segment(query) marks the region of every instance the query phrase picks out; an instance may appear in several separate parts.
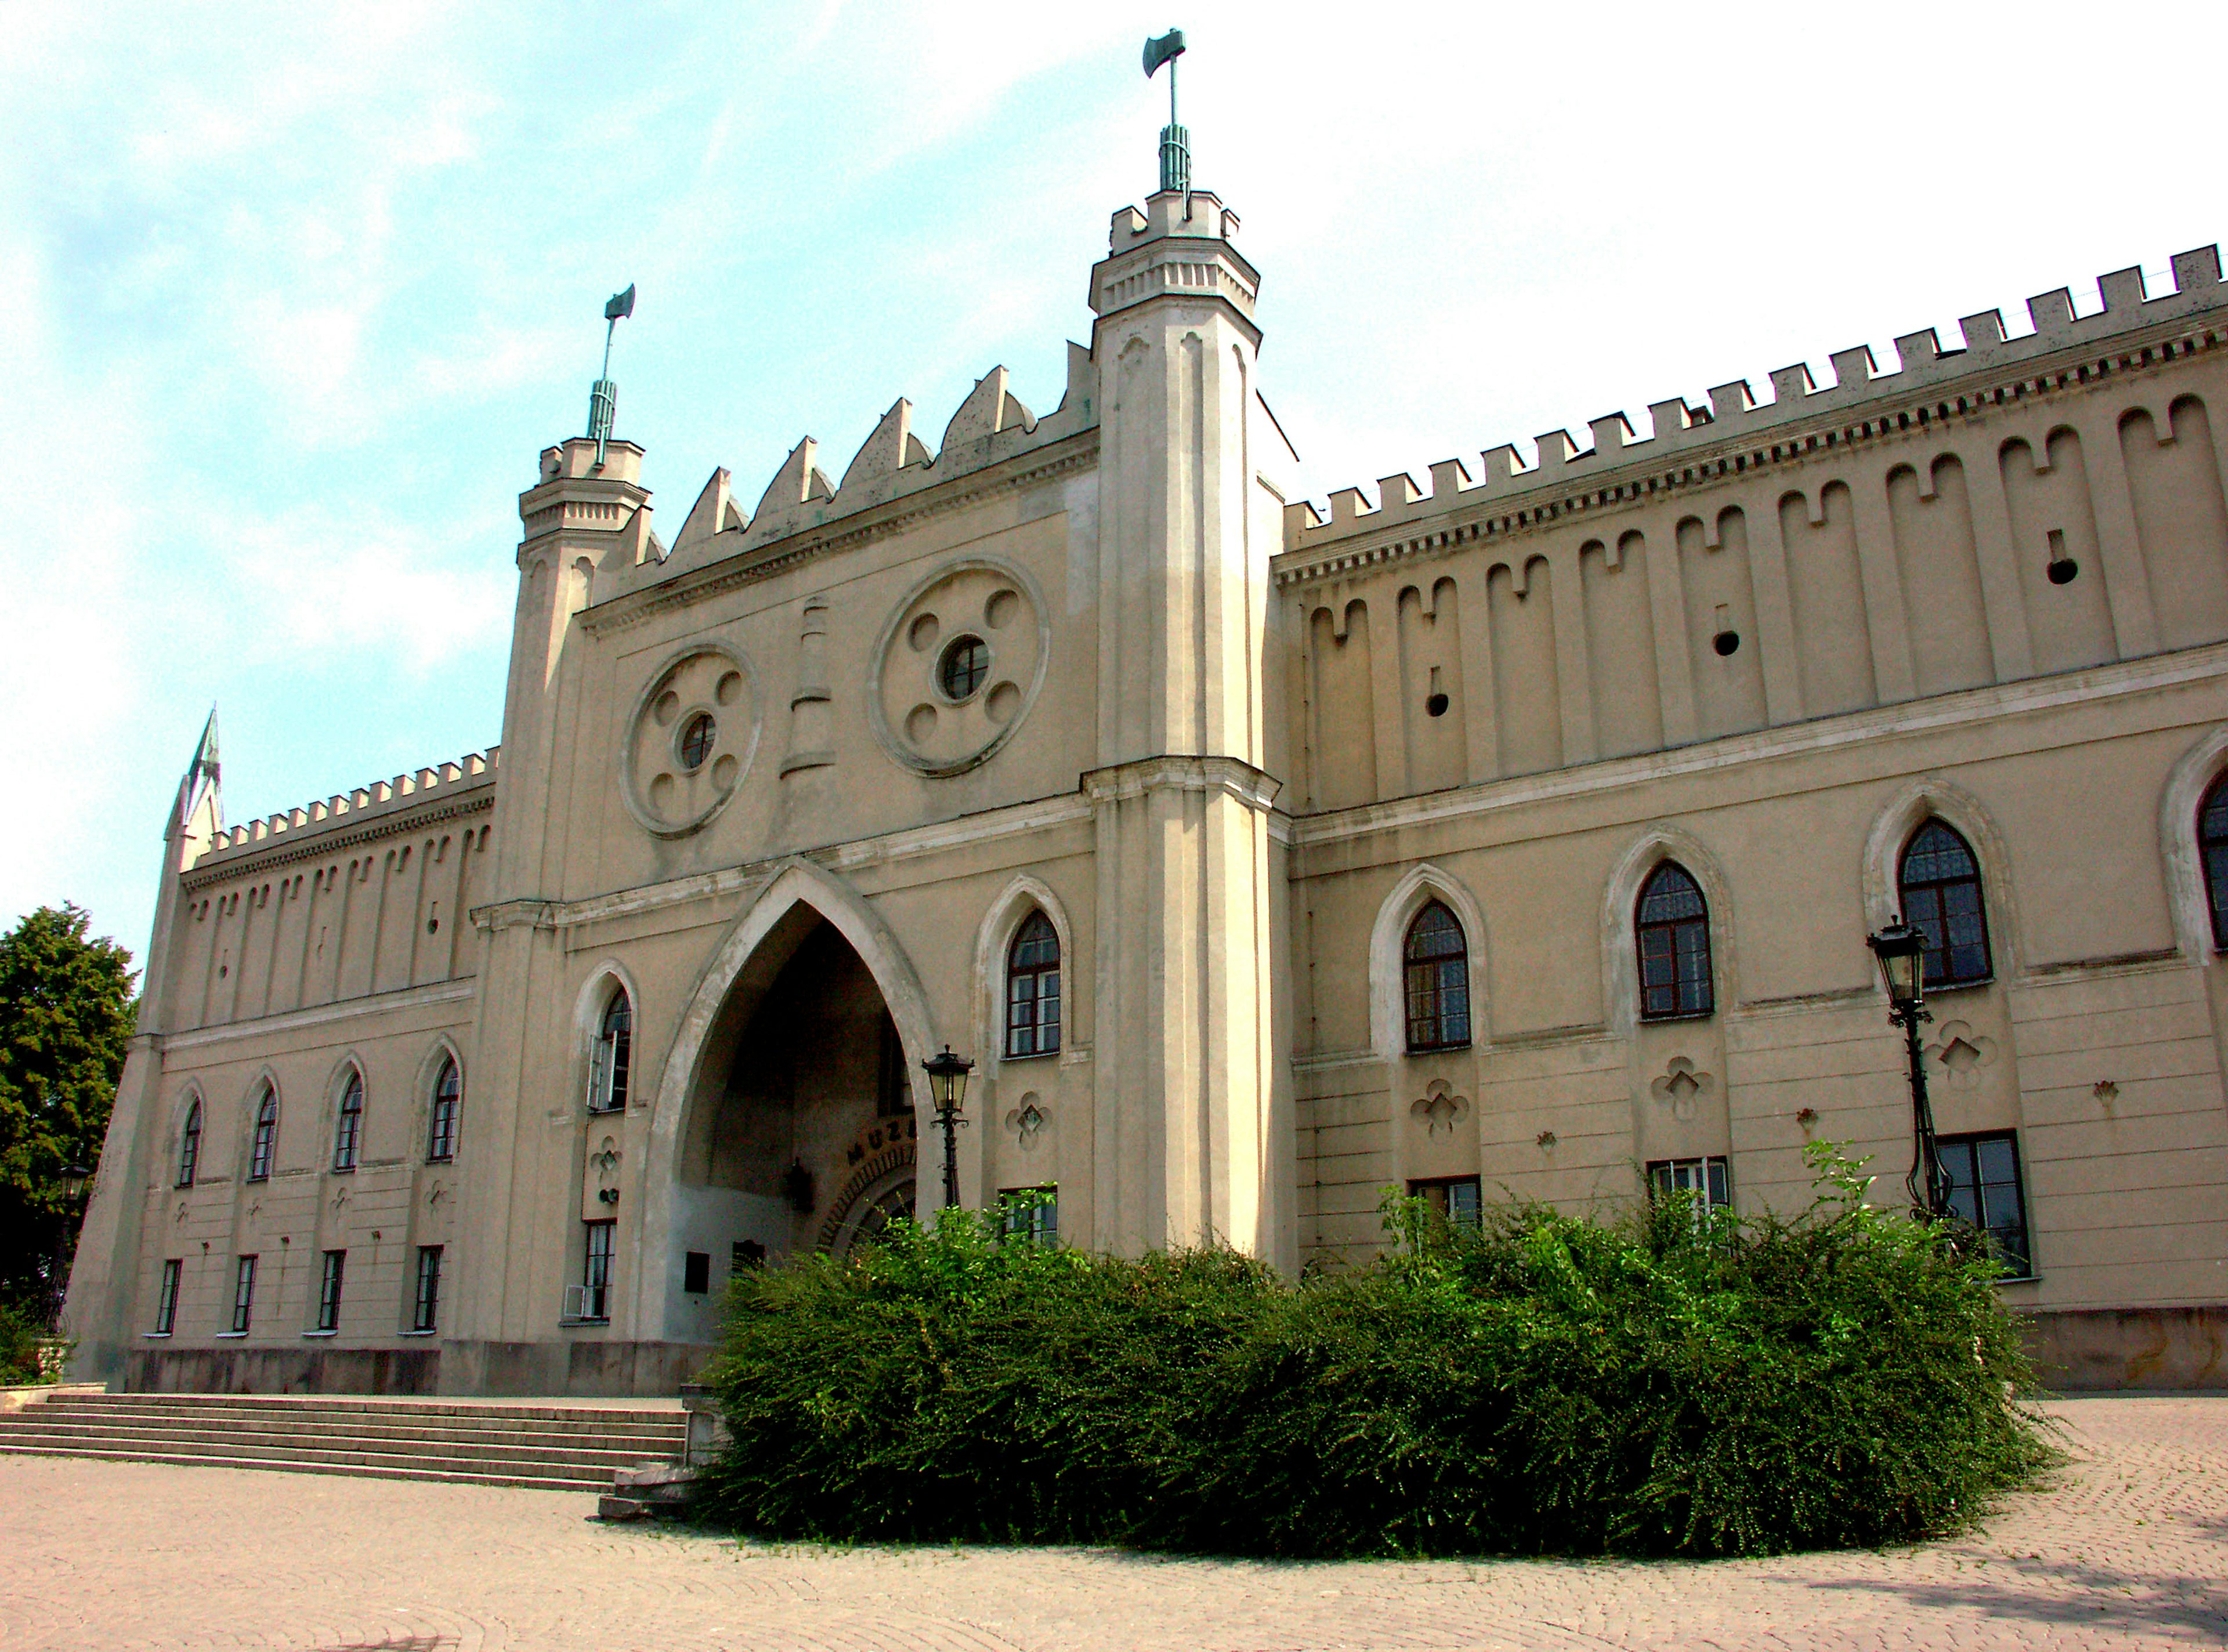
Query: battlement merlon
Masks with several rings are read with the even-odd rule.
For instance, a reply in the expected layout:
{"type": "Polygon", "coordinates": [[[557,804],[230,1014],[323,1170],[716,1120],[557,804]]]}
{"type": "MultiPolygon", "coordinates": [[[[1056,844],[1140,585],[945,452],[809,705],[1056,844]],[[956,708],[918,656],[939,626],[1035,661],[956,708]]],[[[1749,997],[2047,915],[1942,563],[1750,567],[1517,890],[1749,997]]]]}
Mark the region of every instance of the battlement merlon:
{"type": "Polygon", "coordinates": [[[2027,301],[2032,332],[2007,338],[2001,311],[1991,309],[1962,318],[1962,348],[1944,351],[1931,328],[1896,338],[1898,370],[1882,376],[1869,346],[1832,352],[1833,385],[1816,386],[1806,362],[1771,372],[1772,399],[1759,405],[1745,379],[1711,388],[1706,408],[1674,398],[1649,405],[1651,435],[1636,443],[1622,412],[1591,420],[1594,446],[1575,453],[1566,431],[1554,431],[1536,439],[1536,460],[1527,467],[1513,444],[1484,450],[1482,481],[1472,484],[1460,459],[1431,465],[1432,489],[1419,494],[1405,471],[1380,483],[1380,502],[1373,508],[1360,487],[1333,492],[1328,520],[1305,500],[1285,507],[1283,556],[1318,552],[1338,542],[1480,503],[1597,485],[1597,478],[1629,466],[1658,467],[1689,458],[1703,450],[1743,445],[1774,428],[1886,399],[1917,394],[1978,375],[2014,375],[2022,366],[2071,350],[2088,350],[2142,329],[2228,308],[2218,246],[2211,245],[2174,256],[2174,290],[2154,297],[2148,292],[2140,267],[2120,270],[2098,277],[2104,308],[2094,315],[2076,316],[2069,289],[2059,288],[2027,301]]]}
{"type": "Polygon", "coordinates": [[[413,829],[428,807],[445,815],[452,806],[477,807],[491,801],[502,748],[495,746],[451,762],[359,787],[323,800],[214,832],[206,849],[182,870],[201,879],[257,862],[263,852],[314,854],[331,846],[336,837],[350,840],[367,828],[413,829]]]}
{"type": "Polygon", "coordinates": [[[1165,191],[1149,197],[1143,210],[1127,206],[1112,214],[1109,256],[1092,269],[1089,303],[1102,321],[1135,304],[1168,295],[1220,300],[1228,304],[1258,342],[1253,313],[1260,282],[1258,271],[1229,243],[1239,229],[1239,218],[1209,191],[1165,191]]]}

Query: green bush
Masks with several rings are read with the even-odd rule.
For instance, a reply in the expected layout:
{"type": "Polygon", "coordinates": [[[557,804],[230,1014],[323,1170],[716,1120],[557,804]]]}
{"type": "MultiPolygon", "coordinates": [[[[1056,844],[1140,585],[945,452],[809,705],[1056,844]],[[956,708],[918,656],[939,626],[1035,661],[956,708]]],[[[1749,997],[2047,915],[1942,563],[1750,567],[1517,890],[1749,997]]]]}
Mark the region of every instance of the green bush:
{"type": "Polygon", "coordinates": [[[0,1302],[0,1387],[26,1386],[54,1380],[52,1375],[41,1368],[41,1346],[50,1332],[42,1320],[28,1311],[0,1302]]]}
{"type": "Polygon", "coordinates": [[[1521,1204],[1490,1211],[1478,1228],[1453,1228],[1416,1202],[1386,1197],[1392,1251],[1371,1266],[1295,1284],[1226,1249],[1155,1254],[1134,1261],[1000,1241],[994,1221],[949,1212],[931,1231],[896,1224],[882,1245],[843,1262],[807,1258],[737,1281],[725,1351],[712,1376],[733,1435],[707,1488],[713,1518],[772,1537],[1085,1542],[1290,1557],[1522,1553],[1713,1555],[1911,1540],[1969,1524],[1994,1493],[2029,1479],[2053,1454],[2011,1396],[2031,1384],[2016,1326],[1990,1287],[1995,1267],[1950,1234],[1866,1208],[1858,1168],[1821,1151],[1819,1199],[1798,1219],[1736,1218],[1673,1200],[1608,1225],[1521,1204]]]}

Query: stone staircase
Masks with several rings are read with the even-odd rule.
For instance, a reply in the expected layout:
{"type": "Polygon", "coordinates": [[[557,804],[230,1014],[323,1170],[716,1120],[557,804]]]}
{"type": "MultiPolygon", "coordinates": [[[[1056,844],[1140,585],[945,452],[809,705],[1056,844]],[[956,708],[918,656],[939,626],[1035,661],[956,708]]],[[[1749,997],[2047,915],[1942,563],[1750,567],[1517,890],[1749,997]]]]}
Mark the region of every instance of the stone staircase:
{"type": "Polygon", "coordinates": [[[610,1492],[620,1470],[681,1462],[687,1451],[688,1414],[680,1409],[597,1404],[361,1397],[112,1394],[62,1389],[0,1417],[0,1451],[526,1487],[601,1494],[610,1492]]]}

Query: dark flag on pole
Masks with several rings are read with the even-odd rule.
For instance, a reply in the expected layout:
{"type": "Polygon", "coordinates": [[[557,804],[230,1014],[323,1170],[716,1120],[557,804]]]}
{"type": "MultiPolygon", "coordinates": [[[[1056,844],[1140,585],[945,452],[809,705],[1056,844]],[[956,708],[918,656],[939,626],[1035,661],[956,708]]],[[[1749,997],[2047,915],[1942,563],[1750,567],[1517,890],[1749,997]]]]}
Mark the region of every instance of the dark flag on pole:
{"type": "Polygon", "coordinates": [[[1173,29],[1159,38],[1149,38],[1143,47],[1143,70],[1149,79],[1153,76],[1160,67],[1184,52],[1186,44],[1181,29],[1173,29]]]}
{"type": "MultiPolygon", "coordinates": [[[[614,322],[618,319],[631,317],[634,305],[636,288],[631,283],[629,287],[609,299],[604,311],[607,322],[614,322]]],[[[1177,50],[1181,49],[1180,40],[1177,50]]]]}

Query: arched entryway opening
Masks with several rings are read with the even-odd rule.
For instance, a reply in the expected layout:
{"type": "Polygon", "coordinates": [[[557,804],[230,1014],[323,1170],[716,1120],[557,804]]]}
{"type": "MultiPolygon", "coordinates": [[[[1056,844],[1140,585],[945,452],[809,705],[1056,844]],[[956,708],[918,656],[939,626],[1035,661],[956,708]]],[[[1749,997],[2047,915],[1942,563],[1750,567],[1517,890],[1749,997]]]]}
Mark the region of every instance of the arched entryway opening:
{"type": "MultiPolygon", "coordinates": [[[[925,1094],[918,1065],[933,1048],[925,996],[909,958],[869,903],[823,867],[789,862],[738,920],[698,980],[658,1082],[645,1170],[641,1320],[675,1342],[705,1343],[718,1336],[727,1281],[737,1266],[805,1251],[847,1252],[914,1203],[920,1126],[913,1102],[925,1094]]],[[[930,1208],[940,1202],[932,1176],[924,1193],[930,1208]]]]}
{"type": "Polygon", "coordinates": [[[809,906],[799,906],[768,936],[707,1041],[701,1084],[682,1139],[675,1166],[676,1190],[699,1248],[716,1243],[715,1262],[726,1269],[808,1251],[845,1253],[896,1216],[913,1214],[916,1129],[907,1062],[893,1018],[871,971],[839,929],[809,906]]]}

